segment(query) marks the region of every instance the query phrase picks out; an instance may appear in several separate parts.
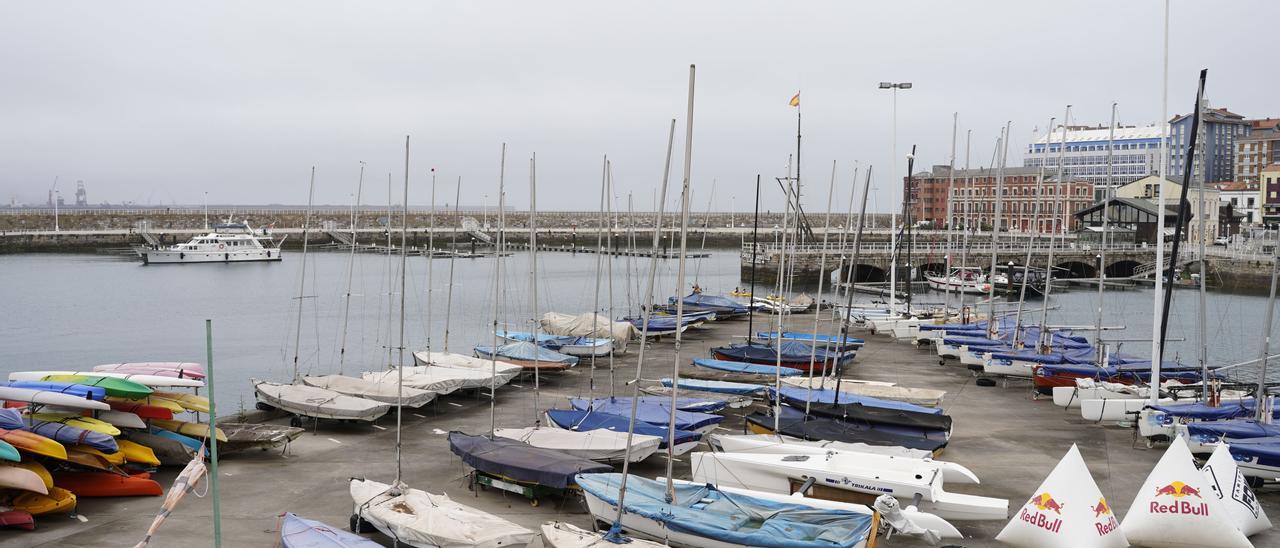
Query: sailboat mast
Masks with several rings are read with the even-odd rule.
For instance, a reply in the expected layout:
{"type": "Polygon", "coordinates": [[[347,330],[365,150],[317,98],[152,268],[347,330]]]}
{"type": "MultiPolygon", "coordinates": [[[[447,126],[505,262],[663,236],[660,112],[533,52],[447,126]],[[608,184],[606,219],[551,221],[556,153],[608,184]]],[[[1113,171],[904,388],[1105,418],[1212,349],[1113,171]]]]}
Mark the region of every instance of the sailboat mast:
{"type": "MultiPolygon", "coordinates": [[[[607,183],[606,218],[612,222],[607,228],[605,250],[614,250],[613,231],[618,225],[617,213],[613,206],[613,182],[611,162],[607,166],[607,183]]],[[[614,258],[611,254],[606,260],[607,291],[608,307],[608,331],[611,345],[617,342],[614,338],[613,323],[615,317],[614,302],[613,268],[614,258]]],[[[615,366],[614,362],[615,348],[611,348],[608,356],[609,368],[609,394],[611,398],[615,396],[615,366]]],[[[598,336],[593,332],[593,337],[598,336]]]]}
{"type": "Polygon", "coordinates": [[[400,254],[401,262],[400,293],[399,362],[397,370],[396,441],[396,471],[394,485],[399,485],[402,472],[401,467],[403,396],[403,380],[405,364],[404,353],[407,346],[405,339],[407,258],[407,227],[409,175],[409,136],[406,136],[405,147],[405,164],[404,187],[402,208],[401,245],[400,254]]]}
{"type": "MultiPolygon", "coordinates": [[[[622,463],[621,480],[615,519],[610,529],[609,536],[615,537],[620,535],[627,486],[640,397],[639,386],[642,376],[649,325],[653,312],[653,306],[641,306],[642,319],[640,343],[638,353],[635,378],[631,382],[633,393],[628,423],[626,447],[622,463]]],[[[660,226],[664,211],[666,191],[669,181],[671,160],[676,122],[674,118],[670,121],[669,134],[661,186],[662,200],[655,199],[656,205],[655,226],[660,226]]],[[[652,303],[658,260],[660,231],[655,230],[650,253],[650,266],[643,303],[652,303]]],[[[673,393],[679,381],[673,379],[673,393]]],[[[676,328],[678,332],[682,328],[677,320],[676,328]]]]}
{"type": "MultiPolygon", "coordinates": [[[[1195,107],[1192,120],[1190,136],[1185,154],[1186,160],[1182,179],[1183,183],[1178,203],[1178,212],[1171,249],[1168,273],[1171,281],[1164,289],[1163,305],[1159,336],[1161,343],[1161,352],[1158,358],[1163,361],[1163,345],[1167,332],[1168,317],[1171,306],[1173,284],[1172,275],[1176,267],[1184,228],[1188,221],[1189,208],[1187,200],[1194,164],[1198,133],[1197,129],[1200,123],[1202,99],[1208,70],[1203,68],[1200,74],[1195,107]]],[[[1151,380],[1154,385],[1159,384],[1159,375],[1154,375],[1151,380]]],[[[1201,220],[1202,225],[1208,224],[1201,220]]]]}
{"type": "MultiPolygon", "coordinates": [[[[863,188],[857,230],[855,234],[853,253],[849,265],[851,272],[849,277],[850,291],[846,292],[846,305],[843,320],[841,326],[840,342],[843,344],[848,341],[849,329],[851,323],[853,295],[852,285],[856,280],[855,275],[860,257],[861,243],[865,220],[866,204],[872,176],[873,166],[869,165],[866,174],[866,180],[863,188]]],[[[839,394],[843,376],[843,375],[836,376],[836,394],[839,394]]],[[[778,423],[775,419],[775,429],[778,423]]]]}
{"type": "MultiPolygon", "coordinates": [[[[947,201],[946,217],[944,221],[946,225],[946,248],[944,280],[944,303],[943,307],[944,321],[949,312],[951,285],[950,280],[952,275],[953,235],[953,211],[955,174],[956,144],[958,125],[958,112],[953,112],[953,129],[951,143],[951,150],[948,174],[948,184],[946,193],[947,201]]],[[[958,292],[962,295],[964,287],[959,287],[958,292]]],[[[963,285],[963,277],[958,276],[959,282],[963,285]]]]}
{"type": "Polygon", "coordinates": [[[912,226],[914,222],[913,213],[910,206],[911,202],[911,191],[913,184],[913,170],[916,145],[912,145],[912,150],[908,158],[908,172],[904,186],[903,216],[904,220],[904,236],[907,244],[906,259],[906,309],[909,316],[913,294],[914,270],[912,264],[912,253],[914,245],[914,240],[912,236],[912,226]]]}
{"type": "MultiPolygon", "coordinates": [[[[1049,353],[1052,339],[1047,326],[1047,318],[1050,307],[1049,302],[1052,286],[1056,241],[1058,234],[1061,230],[1057,227],[1059,211],[1063,195],[1070,190],[1070,184],[1066,182],[1065,161],[1065,155],[1067,136],[1069,129],[1071,105],[1067,105],[1064,112],[1063,129],[1060,145],[1057,179],[1051,186],[1054,191],[1049,226],[1050,234],[1044,284],[1044,305],[1041,311],[1040,331],[1038,344],[1040,353],[1049,353]]],[[[1064,229],[1067,222],[1066,212],[1062,211],[1062,222],[1064,229]]]]}
{"type": "MultiPolygon", "coordinates": [[[[966,198],[963,203],[964,215],[964,224],[961,237],[961,266],[967,268],[968,262],[969,234],[971,230],[971,216],[973,204],[972,197],[972,176],[970,172],[970,150],[972,130],[967,130],[966,143],[966,157],[965,168],[967,184],[965,194],[966,198]]],[[[966,292],[961,292],[959,300],[962,325],[968,323],[968,315],[965,309],[966,292]]]]}
{"type": "Polygon", "coordinates": [[[499,323],[499,305],[501,298],[503,253],[505,236],[504,231],[505,212],[504,200],[505,156],[506,142],[501,147],[498,199],[498,227],[495,249],[494,299],[492,307],[492,313],[493,323],[491,331],[493,335],[492,343],[495,351],[491,353],[490,391],[490,439],[494,439],[496,427],[497,349],[499,345],[499,339],[497,335],[499,323]]]}
{"type": "MultiPolygon", "coordinates": [[[[1151,381],[1158,385],[1163,351],[1163,336],[1158,335],[1163,331],[1160,296],[1163,292],[1164,280],[1163,261],[1164,257],[1165,191],[1157,192],[1157,222],[1155,250],[1155,283],[1153,295],[1153,318],[1151,364],[1151,381]]],[[[1163,188],[1163,180],[1167,178],[1168,160],[1168,123],[1169,25],[1170,0],[1165,0],[1163,12],[1163,60],[1161,122],[1161,135],[1159,148],[1160,164],[1160,178],[1159,187],[1163,188]]],[[[1157,405],[1159,398],[1158,390],[1150,390],[1150,404],[1157,405]]]]}
{"type": "Polygon", "coordinates": [[[1102,364],[1105,360],[1105,350],[1102,338],[1102,332],[1104,299],[1106,252],[1108,244],[1107,238],[1109,219],[1109,202],[1111,198],[1112,188],[1114,137],[1116,122],[1117,103],[1113,101],[1112,105],[1108,139],[1107,158],[1107,169],[1105,177],[1103,200],[1101,242],[1099,253],[1097,257],[1098,295],[1098,305],[1096,319],[1096,330],[1095,345],[1098,351],[1097,363],[1102,364]]]}
{"type": "Polygon", "coordinates": [[[759,209],[760,182],[761,176],[757,174],[755,193],[755,208],[753,224],[750,281],[748,311],[748,327],[746,338],[748,344],[750,346],[754,332],[753,329],[755,305],[755,294],[758,241],[759,209]]]}
{"type": "Polygon", "coordinates": [[[442,351],[447,353],[449,348],[449,339],[451,324],[451,310],[454,281],[455,265],[458,252],[457,243],[458,230],[461,223],[460,210],[460,191],[462,179],[459,175],[455,189],[454,214],[453,226],[451,233],[451,249],[448,283],[448,290],[446,298],[446,316],[443,339],[442,351]]]}
{"type": "MultiPolygon", "coordinates": [[[[1205,242],[1211,229],[1207,222],[1205,181],[1206,175],[1203,167],[1198,176],[1199,189],[1197,200],[1198,209],[1195,217],[1200,220],[1199,243],[1199,262],[1198,321],[1199,355],[1201,370],[1202,397],[1205,402],[1211,401],[1209,394],[1209,366],[1208,362],[1206,317],[1207,311],[1207,266],[1205,242]]],[[[1201,127],[1197,125],[1196,132],[1202,131],[1201,127]]],[[[1214,207],[1218,207],[1215,201],[1214,207]]]]}
{"type": "Polygon", "coordinates": [[[299,278],[298,303],[297,316],[295,330],[295,341],[293,359],[293,383],[297,383],[299,379],[299,362],[300,340],[302,317],[302,308],[303,304],[308,245],[309,226],[313,205],[315,170],[314,165],[311,169],[308,204],[304,217],[303,234],[303,247],[299,278]]]}
{"type": "Polygon", "coordinates": [[[1273,258],[1273,264],[1269,294],[1267,305],[1267,315],[1264,321],[1264,332],[1262,346],[1260,353],[1260,367],[1257,387],[1255,393],[1255,422],[1261,423],[1270,421],[1268,406],[1263,404],[1267,393],[1266,379],[1268,360],[1271,356],[1270,354],[1272,327],[1277,291],[1277,278],[1280,273],[1280,253],[1273,258]]]}
{"type": "Polygon", "coordinates": [[[693,143],[693,125],[696,67],[690,64],[687,104],[685,146],[683,166],[681,206],[680,247],[677,278],[676,331],[674,338],[674,361],[672,383],[666,470],[667,483],[666,500],[670,504],[674,499],[673,469],[680,365],[681,359],[682,328],[684,309],[683,289],[685,285],[687,256],[687,235],[689,218],[691,183],[691,167],[693,143]]]}
{"type": "MultiPolygon", "coordinates": [[[[820,257],[820,263],[817,293],[820,305],[826,274],[825,270],[830,227],[831,206],[834,201],[834,193],[837,163],[833,161],[824,225],[824,229],[820,257]]],[[[819,311],[814,311],[813,342],[810,346],[811,352],[809,367],[809,379],[805,414],[809,415],[813,387],[812,383],[815,366],[819,326],[819,322],[822,315],[819,311]]],[[[826,363],[828,354],[824,353],[824,358],[822,366],[822,377],[826,377],[826,363]]],[[[781,331],[779,331],[778,344],[778,353],[781,354],[781,331]]],[[[833,364],[833,373],[835,373],[838,360],[833,364]]]]}
{"type": "MultiPolygon", "coordinates": [[[[607,154],[603,156],[602,165],[600,200],[600,207],[598,215],[596,272],[594,288],[591,337],[595,337],[598,327],[600,285],[601,275],[603,268],[602,261],[606,251],[603,242],[603,233],[606,221],[604,212],[607,188],[608,164],[607,154]]],[[[589,410],[594,407],[594,392],[595,386],[594,375],[596,367],[596,353],[592,351],[589,375],[589,396],[588,400],[589,410]]]]}
{"type": "MultiPolygon", "coordinates": [[[[777,296],[781,302],[776,314],[777,322],[775,329],[779,334],[783,331],[782,310],[781,306],[786,306],[787,299],[784,290],[784,280],[786,276],[786,249],[789,218],[791,207],[791,192],[792,182],[789,178],[783,188],[785,195],[784,213],[780,232],[780,242],[778,250],[779,261],[777,278],[776,282],[777,296]]],[[[775,343],[775,369],[774,426],[775,435],[780,429],[781,399],[777,397],[781,387],[781,361],[780,340],[775,343]]]]}
{"type": "Polygon", "coordinates": [[[1007,145],[1011,128],[1010,120],[1002,130],[998,146],[1001,150],[997,172],[994,205],[993,222],[990,233],[991,259],[989,281],[988,309],[987,328],[988,335],[991,339],[996,336],[997,325],[995,311],[995,285],[994,281],[998,264],[997,245],[1003,194],[1004,194],[1004,170],[1007,153],[1007,145]]]}
{"type": "Polygon", "coordinates": [[[365,163],[361,161],[357,190],[354,200],[351,219],[351,247],[348,259],[347,280],[347,285],[345,297],[343,325],[340,348],[338,374],[343,374],[349,318],[353,272],[355,252],[357,245],[357,226],[365,163]]]}
{"type": "MultiPolygon", "coordinates": [[[[1027,239],[1026,254],[1022,270],[1022,279],[1020,285],[1020,294],[1015,316],[1013,339],[1013,348],[1018,349],[1023,348],[1024,343],[1022,330],[1023,326],[1022,320],[1027,289],[1030,277],[1030,264],[1032,257],[1032,251],[1041,231],[1040,219],[1045,173],[1045,163],[1042,159],[1040,166],[1034,198],[1035,203],[1033,208],[1032,225],[1032,233],[1027,239]]],[[[1045,141],[1045,157],[1047,158],[1048,149],[1054,126],[1055,118],[1051,118],[1047,126],[1045,141]]],[[[1013,275],[1011,269],[1009,276],[1013,275]]]]}
{"type": "Polygon", "coordinates": [[[431,191],[430,196],[428,245],[425,255],[427,277],[425,324],[424,329],[426,336],[425,344],[428,357],[432,351],[431,336],[434,324],[433,317],[433,274],[435,215],[437,180],[436,170],[431,168],[431,191]]]}
{"type": "Polygon", "coordinates": [[[537,343],[540,330],[540,324],[538,320],[538,280],[536,211],[536,152],[531,155],[530,164],[530,199],[529,220],[530,270],[532,329],[532,336],[534,348],[534,380],[533,403],[535,419],[535,426],[540,425],[539,404],[540,379],[539,350],[537,343]]]}

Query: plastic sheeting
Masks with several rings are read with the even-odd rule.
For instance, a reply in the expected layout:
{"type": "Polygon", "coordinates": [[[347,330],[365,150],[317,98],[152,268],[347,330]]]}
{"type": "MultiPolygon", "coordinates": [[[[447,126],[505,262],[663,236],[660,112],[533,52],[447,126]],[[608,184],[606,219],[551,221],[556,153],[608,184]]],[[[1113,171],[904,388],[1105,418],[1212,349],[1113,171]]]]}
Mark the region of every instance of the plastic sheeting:
{"type": "Polygon", "coordinates": [[[499,437],[494,439],[452,431],[448,436],[451,451],[476,470],[489,474],[558,489],[564,489],[574,484],[574,476],[579,473],[612,472],[612,467],[579,457],[548,449],[537,448],[517,440],[499,437]]]}
{"type": "Polygon", "coordinates": [[[638,336],[637,329],[631,323],[612,321],[607,316],[599,314],[587,313],[573,315],[553,312],[548,312],[542,315],[541,324],[542,328],[546,333],[554,335],[564,335],[581,336],[597,338],[612,338],[617,349],[624,349],[629,341],[638,336]]]}
{"type": "MultiPolygon", "coordinates": [[[[665,501],[666,483],[637,476],[628,477],[625,511],[659,522],[672,530],[736,545],[778,548],[853,547],[863,543],[871,533],[872,515],[845,510],[823,509],[796,503],[786,503],[721,491],[709,485],[679,483],[674,486],[675,497],[671,503],[665,501]]],[[[578,482],[583,489],[611,505],[617,505],[622,474],[588,474],[579,477],[578,482]]]]}

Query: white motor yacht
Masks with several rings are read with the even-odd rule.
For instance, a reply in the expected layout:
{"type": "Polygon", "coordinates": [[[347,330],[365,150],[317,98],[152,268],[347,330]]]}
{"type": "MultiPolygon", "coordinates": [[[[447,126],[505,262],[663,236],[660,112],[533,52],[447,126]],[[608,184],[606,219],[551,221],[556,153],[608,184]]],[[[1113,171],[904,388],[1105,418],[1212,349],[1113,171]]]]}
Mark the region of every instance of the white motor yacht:
{"type": "Polygon", "coordinates": [[[145,264],[224,263],[235,262],[278,261],[282,260],[281,245],[285,239],[274,241],[265,229],[257,232],[245,221],[238,223],[223,223],[215,224],[211,232],[193,237],[190,241],[172,246],[153,249],[149,248],[139,248],[138,253],[145,264]]]}

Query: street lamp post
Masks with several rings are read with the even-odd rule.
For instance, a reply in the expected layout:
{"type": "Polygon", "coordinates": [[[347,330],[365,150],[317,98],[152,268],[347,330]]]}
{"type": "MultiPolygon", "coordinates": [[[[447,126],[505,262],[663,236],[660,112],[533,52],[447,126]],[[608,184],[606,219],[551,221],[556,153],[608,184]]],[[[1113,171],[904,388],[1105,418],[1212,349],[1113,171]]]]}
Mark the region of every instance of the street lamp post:
{"type": "MultiPolygon", "coordinates": [[[[892,120],[891,151],[890,172],[892,181],[897,181],[896,172],[896,167],[898,160],[896,148],[897,138],[897,93],[899,89],[912,89],[912,82],[880,82],[878,88],[892,90],[892,120]]],[[[891,268],[890,293],[890,308],[894,308],[896,291],[896,270],[891,268]]],[[[891,216],[890,237],[893,242],[893,232],[897,227],[896,208],[891,208],[891,216]]]]}
{"type": "Polygon", "coordinates": [[[55,225],[54,231],[56,232],[60,231],[59,222],[59,213],[60,191],[54,189],[54,203],[55,225]]]}

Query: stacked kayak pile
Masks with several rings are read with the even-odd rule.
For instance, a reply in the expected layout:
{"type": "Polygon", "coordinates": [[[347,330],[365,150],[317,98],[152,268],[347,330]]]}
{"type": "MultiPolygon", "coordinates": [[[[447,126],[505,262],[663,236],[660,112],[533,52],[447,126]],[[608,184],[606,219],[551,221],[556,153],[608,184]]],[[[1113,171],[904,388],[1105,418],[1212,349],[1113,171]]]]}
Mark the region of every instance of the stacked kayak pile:
{"type": "Polygon", "coordinates": [[[0,527],[34,528],[36,516],[73,513],[79,497],[158,496],[164,494],[160,484],[150,478],[161,464],[187,464],[212,434],[225,441],[223,432],[199,421],[199,414],[209,412],[209,400],[196,394],[174,390],[203,387],[204,368],[198,364],[179,363],[106,364],[89,371],[31,371],[10,373],[8,383],[0,386],[0,506],[0,527]],[[185,413],[196,414],[193,421],[174,418],[185,413]]]}

